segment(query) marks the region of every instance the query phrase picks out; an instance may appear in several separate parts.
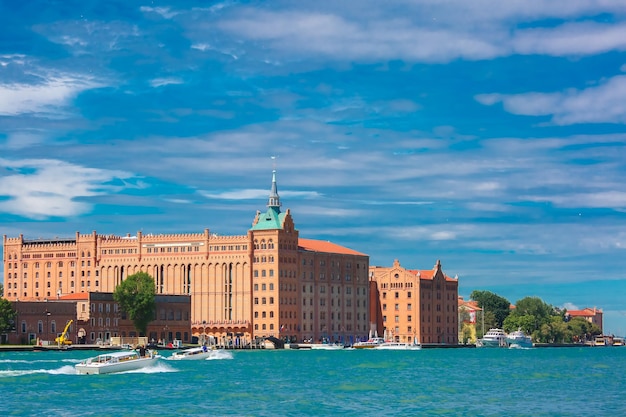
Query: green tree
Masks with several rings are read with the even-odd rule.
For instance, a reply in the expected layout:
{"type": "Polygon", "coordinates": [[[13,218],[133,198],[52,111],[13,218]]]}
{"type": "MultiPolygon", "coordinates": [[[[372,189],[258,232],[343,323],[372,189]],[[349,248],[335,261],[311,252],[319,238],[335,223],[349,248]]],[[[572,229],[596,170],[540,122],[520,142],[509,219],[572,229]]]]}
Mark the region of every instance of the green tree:
{"type": "Polygon", "coordinates": [[[155,301],[155,288],[154,279],[148,274],[144,272],[139,272],[129,276],[115,288],[114,299],[120,306],[123,311],[127,313],[140,335],[145,335],[149,322],[153,320],[156,306],[155,301]]]}
{"type": "Polygon", "coordinates": [[[13,329],[15,325],[15,318],[17,314],[15,310],[14,310],[10,301],[4,298],[0,298],[0,333],[4,333],[9,331],[13,329]]]}
{"type": "Polygon", "coordinates": [[[0,297],[4,296],[4,290],[3,283],[0,283],[0,297]]]}
{"type": "Polygon", "coordinates": [[[473,290],[469,297],[478,303],[479,307],[482,308],[485,315],[485,328],[494,327],[501,328],[504,321],[510,312],[510,303],[507,299],[488,291],[473,290]],[[493,323],[488,323],[487,318],[490,313],[493,314],[493,323]]]}

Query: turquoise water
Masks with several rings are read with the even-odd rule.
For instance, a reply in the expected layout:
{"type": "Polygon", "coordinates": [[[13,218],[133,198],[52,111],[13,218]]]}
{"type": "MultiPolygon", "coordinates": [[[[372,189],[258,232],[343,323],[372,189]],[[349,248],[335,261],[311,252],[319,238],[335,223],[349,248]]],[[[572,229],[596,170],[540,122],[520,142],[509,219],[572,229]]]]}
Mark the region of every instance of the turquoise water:
{"type": "Polygon", "coordinates": [[[197,415],[218,416],[331,416],[427,415],[462,416],[538,416],[623,415],[626,410],[626,347],[604,348],[547,348],[523,350],[491,349],[423,349],[419,351],[376,351],[370,350],[316,351],[221,351],[218,359],[202,361],[170,361],[163,359],[153,368],[126,373],[103,375],[76,375],[74,365],[81,360],[98,354],[92,351],[34,352],[0,352],[0,402],[3,415],[76,416],[193,416],[197,415]]]}

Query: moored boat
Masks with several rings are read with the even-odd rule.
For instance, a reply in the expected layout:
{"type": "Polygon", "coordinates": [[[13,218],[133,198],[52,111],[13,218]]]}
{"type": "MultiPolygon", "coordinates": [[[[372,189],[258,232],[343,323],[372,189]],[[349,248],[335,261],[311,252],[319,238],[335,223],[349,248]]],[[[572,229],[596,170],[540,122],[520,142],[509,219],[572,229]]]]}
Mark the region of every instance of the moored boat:
{"type": "Polygon", "coordinates": [[[144,357],[140,353],[134,350],[127,351],[118,351],[101,354],[93,358],[90,358],[75,365],[75,368],[78,374],[104,374],[134,370],[151,366],[155,364],[157,360],[157,356],[154,351],[147,350],[144,357]]]}
{"type": "Polygon", "coordinates": [[[384,338],[380,337],[374,337],[364,341],[356,342],[351,346],[355,349],[363,349],[374,348],[384,343],[385,342],[384,338]]]}
{"type": "Polygon", "coordinates": [[[421,350],[422,346],[416,343],[397,342],[391,341],[387,341],[373,348],[377,349],[386,350],[421,350]]]}
{"type": "Polygon", "coordinates": [[[533,344],[531,336],[527,335],[520,329],[510,333],[506,336],[506,342],[509,348],[532,348],[533,344]]]}
{"type": "Polygon", "coordinates": [[[201,360],[206,359],[210,357],[215,354],[215,349],[206,347],[205,345],[200,347],[195,347],[182,350],[173,353],[170,359],[175,360],[201,360]]]}
{"type": "Polygon", "coordinates": [[[479,347],[507,347],[506,337],[506,333],[502,329],[496,328],[492,328],[482,338],[477,341],[476,346],[479,347]]]}

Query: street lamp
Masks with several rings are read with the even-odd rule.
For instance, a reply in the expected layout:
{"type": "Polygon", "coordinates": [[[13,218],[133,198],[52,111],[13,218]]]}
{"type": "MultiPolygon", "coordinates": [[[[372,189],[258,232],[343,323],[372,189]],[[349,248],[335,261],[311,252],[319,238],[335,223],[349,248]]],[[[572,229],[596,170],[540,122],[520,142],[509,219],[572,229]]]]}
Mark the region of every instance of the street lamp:
{"type": "Polygon", "coordinates": [[[52,313],[47,310],[45,311],[46,319],[46,340],[48,343],[49,337],[49,318],[51,314],[52,313]]]}

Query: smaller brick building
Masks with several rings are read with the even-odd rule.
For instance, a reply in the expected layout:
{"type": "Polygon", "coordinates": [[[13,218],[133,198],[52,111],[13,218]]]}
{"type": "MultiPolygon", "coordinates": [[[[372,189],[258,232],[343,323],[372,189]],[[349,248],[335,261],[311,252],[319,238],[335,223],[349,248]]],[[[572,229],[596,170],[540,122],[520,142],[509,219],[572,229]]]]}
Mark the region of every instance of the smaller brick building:
{"type": "MultiPolygon", "coordinates": [[[[89,292],[70,294],[54,300],[42,301],[13,301],[13,308],[17,313],[15,331],[9,332],[7,342],[11,344],[54,344],[56,337],[62,333],[69,320],[73,320],[68,330],[67,338],[74,344],[105,344],[110,342],[112,337],[133,338],[139,336],[132,322],[114,301],[112,293],[89,292]]],[[[149,323],[146,336],[150,340],[166,342],[178,340],[188,344],[191,340],[191,298],[186,295],[159,295],[155,296],[156,308],[154,320],[149,323]]]]}

